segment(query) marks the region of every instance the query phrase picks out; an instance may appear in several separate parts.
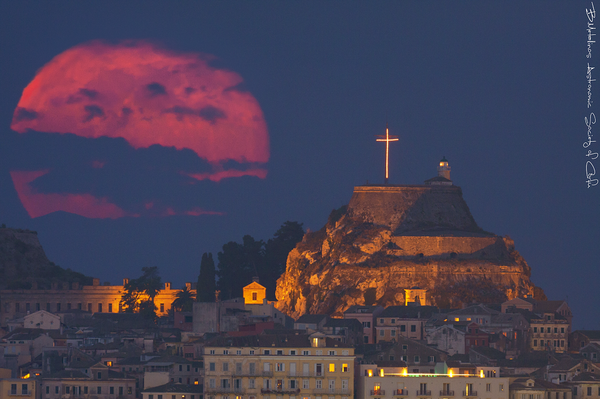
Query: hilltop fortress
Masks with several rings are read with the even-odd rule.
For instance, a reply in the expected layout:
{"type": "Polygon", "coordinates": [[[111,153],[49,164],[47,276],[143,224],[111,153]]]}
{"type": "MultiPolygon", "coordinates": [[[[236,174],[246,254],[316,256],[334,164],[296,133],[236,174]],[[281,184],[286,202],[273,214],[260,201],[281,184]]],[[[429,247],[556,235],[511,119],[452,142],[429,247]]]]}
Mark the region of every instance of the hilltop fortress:
{"type": "Polygon", "coordinates": [[[308,313],[340,314],[352,305],[403,305],[413,288],[426,293],[419,301],[423,304],[429,304],[457,306],[472,297],[483,296],[504,296],[508,299],[527,295],[544,296],[543,291],[531,284],[529,266],[514,248],[513,241],[482,230],[476,223],[462,195],[462,190],[451,182],[449,163],[445,158],[440,161],[437,176],[426,181],[424,185],[368,185],[355,187],[348,206],[332,213],[326,225],[319,231],[306,234],[304,238],[288,256],[286,271],[278,281],[276,293],[279,309],[293,317],[308,313]]]}

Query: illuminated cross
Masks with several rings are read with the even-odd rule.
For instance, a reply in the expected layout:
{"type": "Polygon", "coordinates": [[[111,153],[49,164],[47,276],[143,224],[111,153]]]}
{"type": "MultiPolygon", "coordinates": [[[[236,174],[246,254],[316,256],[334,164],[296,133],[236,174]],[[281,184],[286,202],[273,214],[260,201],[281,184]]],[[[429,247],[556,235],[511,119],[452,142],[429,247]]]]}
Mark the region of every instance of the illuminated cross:
{"type": "Polygon", "coordinates": [[[377,138],[376,141],[381,142],[385,142],[386,144],[386,152],[385,173],[385,184],[388,184],[389,172],[389,143],[393,141],[399,141],[399,140],[398,136],[390,136],[388,127],[386,122],[386,134],[384,135],[376,135],[377,138]]]}

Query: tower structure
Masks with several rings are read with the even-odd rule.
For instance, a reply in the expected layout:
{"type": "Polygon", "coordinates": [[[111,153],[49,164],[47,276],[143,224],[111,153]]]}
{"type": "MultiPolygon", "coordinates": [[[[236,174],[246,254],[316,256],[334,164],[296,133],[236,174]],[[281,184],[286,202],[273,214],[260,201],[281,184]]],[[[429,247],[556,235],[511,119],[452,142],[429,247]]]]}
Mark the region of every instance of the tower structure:
{"type": "Polygon", "coordinates": [[[438,168],[438,176],[446,178],[446,179],[451,180],[450,175],[450,171],[451,169],[449,165],[448,161],[444,156],[440,162],[438,168]]]}

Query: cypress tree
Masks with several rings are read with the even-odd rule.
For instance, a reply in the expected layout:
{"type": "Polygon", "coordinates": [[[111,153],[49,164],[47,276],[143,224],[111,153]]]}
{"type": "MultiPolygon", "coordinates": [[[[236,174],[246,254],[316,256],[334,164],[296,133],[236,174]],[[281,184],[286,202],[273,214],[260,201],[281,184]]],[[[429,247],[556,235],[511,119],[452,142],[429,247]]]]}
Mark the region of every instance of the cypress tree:
{"type": "Polygon", "coordinates": [[[216,284],[215,279],[215,265],[212,257],[212,253],[204,253],[202,257],[197,284],[197,294],[196,298],[198,302],[215,302],[215,297],[216,284]]]}

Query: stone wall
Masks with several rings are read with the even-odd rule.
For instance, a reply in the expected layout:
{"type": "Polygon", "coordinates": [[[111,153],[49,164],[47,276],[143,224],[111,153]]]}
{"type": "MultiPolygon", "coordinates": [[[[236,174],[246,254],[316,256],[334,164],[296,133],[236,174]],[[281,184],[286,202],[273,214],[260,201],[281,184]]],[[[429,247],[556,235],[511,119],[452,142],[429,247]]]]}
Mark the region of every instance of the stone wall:
{"type": "Polygon", "coordinates": [[[456,230],[477,232],[482,231],[475,222],[462,196],[462,190],[456,186],[425,186],[393,185],[388,186],[355,186],[348,208],[348,216],[358,222],[369,223],[384,226],[397,233],[408,231],[438,229],[456,230]]]}

